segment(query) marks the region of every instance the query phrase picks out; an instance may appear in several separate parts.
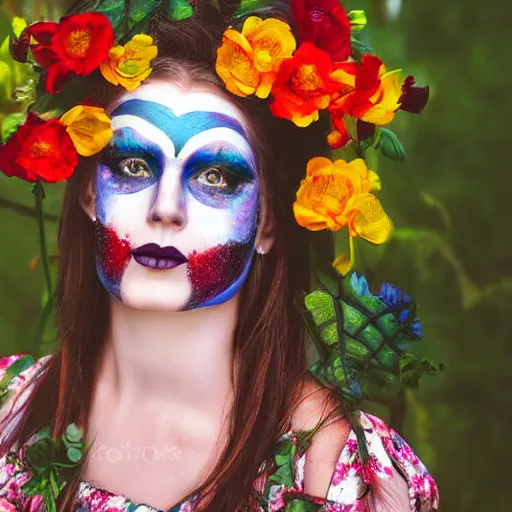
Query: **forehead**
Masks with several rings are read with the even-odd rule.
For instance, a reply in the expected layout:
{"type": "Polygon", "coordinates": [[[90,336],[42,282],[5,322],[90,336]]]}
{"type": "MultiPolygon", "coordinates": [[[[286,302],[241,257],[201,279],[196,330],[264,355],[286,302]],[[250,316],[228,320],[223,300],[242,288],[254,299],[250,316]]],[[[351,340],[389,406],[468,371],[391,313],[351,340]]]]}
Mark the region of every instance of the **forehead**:
{"type": "Polygon", "coordinates": [[[133,121],[147,135],[154,131],[152,127],[156,127],[158,132],[163,132],[172,140],[177,152],[193,137],[207,131],[212,135],[227,135],[229,140],[234,137],[244,146],[250,146],[246,120],[242,112],[219,91],[215,90],[214,86],[195,87],[185,90],[177,85],[161,81],[155,81],[143,85],[133,92],[122,95],[109,109],[109,113],[112,118],[114,129],[132,125],[133,121]]]}

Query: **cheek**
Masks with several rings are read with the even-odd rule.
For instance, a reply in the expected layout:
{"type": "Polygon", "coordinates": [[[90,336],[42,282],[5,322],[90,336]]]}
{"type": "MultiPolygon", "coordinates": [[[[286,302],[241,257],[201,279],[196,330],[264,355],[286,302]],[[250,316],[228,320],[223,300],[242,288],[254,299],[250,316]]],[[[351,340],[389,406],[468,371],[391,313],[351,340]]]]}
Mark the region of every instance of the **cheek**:
{"type": "Polygon", "coordinates": [[[119,237],[115,229],[111,226],[103,225],[100,221],[96,221],[95,226],[97,265],[101,280],[107,289],[116,296],[119,296],[120,282],[131,258],[131,245],[129,239],[119,237]]]}
{"type": "Polygon", "coordinates": [[[234,201],[231,210],[233,221],[233,225],[236,239],[245,241],[253,237],[257,228],[259,217],[259,187],[255,185],[242,192],[244,193],[234,201]]]}

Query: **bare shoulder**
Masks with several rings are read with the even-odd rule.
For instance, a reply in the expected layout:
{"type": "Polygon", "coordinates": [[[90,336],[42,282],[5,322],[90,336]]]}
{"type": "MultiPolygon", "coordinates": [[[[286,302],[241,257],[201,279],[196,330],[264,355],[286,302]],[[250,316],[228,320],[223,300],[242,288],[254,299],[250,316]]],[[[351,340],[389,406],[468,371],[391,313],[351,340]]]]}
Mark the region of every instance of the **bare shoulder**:
{"type": "MultiPolygon", "coordinates": [[[[306,455],[306,462],[304,470],[304,493],[325,498],[329,487],[336,464],[350,434],[351,428],[347,420],[342,415],[328,420],[315,434],[306,455]]],[[[312,378],[306,379],[301,395],[301,399],[292,416],[292,429],[296,431],[301,430],[308,430],[315,427],[318,422],[327,417],[332,410],[339,406],[339,401],[332,395],[330,391],[312,378]]]]}
{"type": "MultiPolygon", "coordinates": [[[[309,495],[326,498],[337,463],[350,435],[351,427],[347,419],[342,415],[338,415],[327,421],[314,435],[311,444],[306,453],[306,461],[304,469],[304,492],[309,495]]],[[[338,399],[326,388],[312,378],[304,383],[299,403],[292,416],[292,430],[309,430],[339,405],[338,399]]],[[[390,478],[382,479],[376,479],[366,499],[369,507],[377,512],[410,512],[408,483],[392,466],[390,478]]]]}

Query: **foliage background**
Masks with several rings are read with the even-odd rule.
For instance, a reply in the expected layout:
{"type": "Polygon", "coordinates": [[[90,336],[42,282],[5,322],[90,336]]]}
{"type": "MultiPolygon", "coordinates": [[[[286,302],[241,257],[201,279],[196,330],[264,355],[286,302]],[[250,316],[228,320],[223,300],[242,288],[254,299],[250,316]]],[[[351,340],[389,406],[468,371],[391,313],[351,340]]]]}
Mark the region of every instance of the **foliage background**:
{"type": "MultiPolygon", "coordinates": [[[[489,0],[484,4],[462,0],[421,2],[417,0],[346,0],[346,8],[366,8],[370,23],[365,36],[390,68],[400,67],[431,87],[431,100],[421,117],[399,114],[392,126],[406,146],[409,156],[405,163],[382,161],[379,169],[383,183],[381,199],[397,228],[393,239],[383,248],[359,246],[359,271],[367,275],[376,290],[382,281],[393,282],[419,301],[426,335],[420,351],[435,361],[444,363],[448,369],[437,378],[424,378],[420,392],[406,394],[406,414],[402,432],[432,472],[440,487],[442,510],[446,512],[509,511],[512,498],[510,481],[512,396],[510,321],[512,310],[512,209],[509,202],[512,179],[507,173],[509,147],[506,140],[512,103],[506,72],[508,33],[512,7],[507,0],[489,0]]],[[[0,355],[33,350],[34,336],[45,295],[41,269],[30,270],[31,259],[38,254],[37,224],[29,209],[34,207],[29,184],[0,177],[0,355]]],[[[30,22],[44,18],[56,19],[69,2],[65,0],[2,0],[0,7],[0,43],[8,36],[11,16],[22,15],[30,22]]],[[[5,55],[0,50],[0,118],[14,109],[7,99],[15,77],[6,72],[5,55]]],[[[46,212],[58,216],[62,186],[51,186],[44,204],[46,212]]],[[[50,254],[55,252],[57,222],[47,221],[50,254]]],[[[43,351],[50,351],[54,337],[50,328],[43,351]]]]}

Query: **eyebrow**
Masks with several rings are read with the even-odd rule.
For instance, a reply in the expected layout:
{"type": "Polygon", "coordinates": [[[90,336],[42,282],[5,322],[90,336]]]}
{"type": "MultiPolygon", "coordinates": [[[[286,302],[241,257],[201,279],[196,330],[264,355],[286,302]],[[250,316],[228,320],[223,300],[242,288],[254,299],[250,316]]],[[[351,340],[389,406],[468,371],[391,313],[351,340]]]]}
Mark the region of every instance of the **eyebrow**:
{"type": "Polygon", "coordinates": [[[200,111],[187,113],[177,117],[171,109],[159,103],[137,99],[133,99],[123,103],[112,112],[111,116],[129,115],[133,115],[145,120],[160,129],[167,134],[175,146],[177,154],[181,151],[188,139],[204,131],[215,128],[228,128],[233,130],[242,136],[247,139],[245,131],[239,122],[235,119],[227,115],[215,112],[210,112],[200,111]]]}

